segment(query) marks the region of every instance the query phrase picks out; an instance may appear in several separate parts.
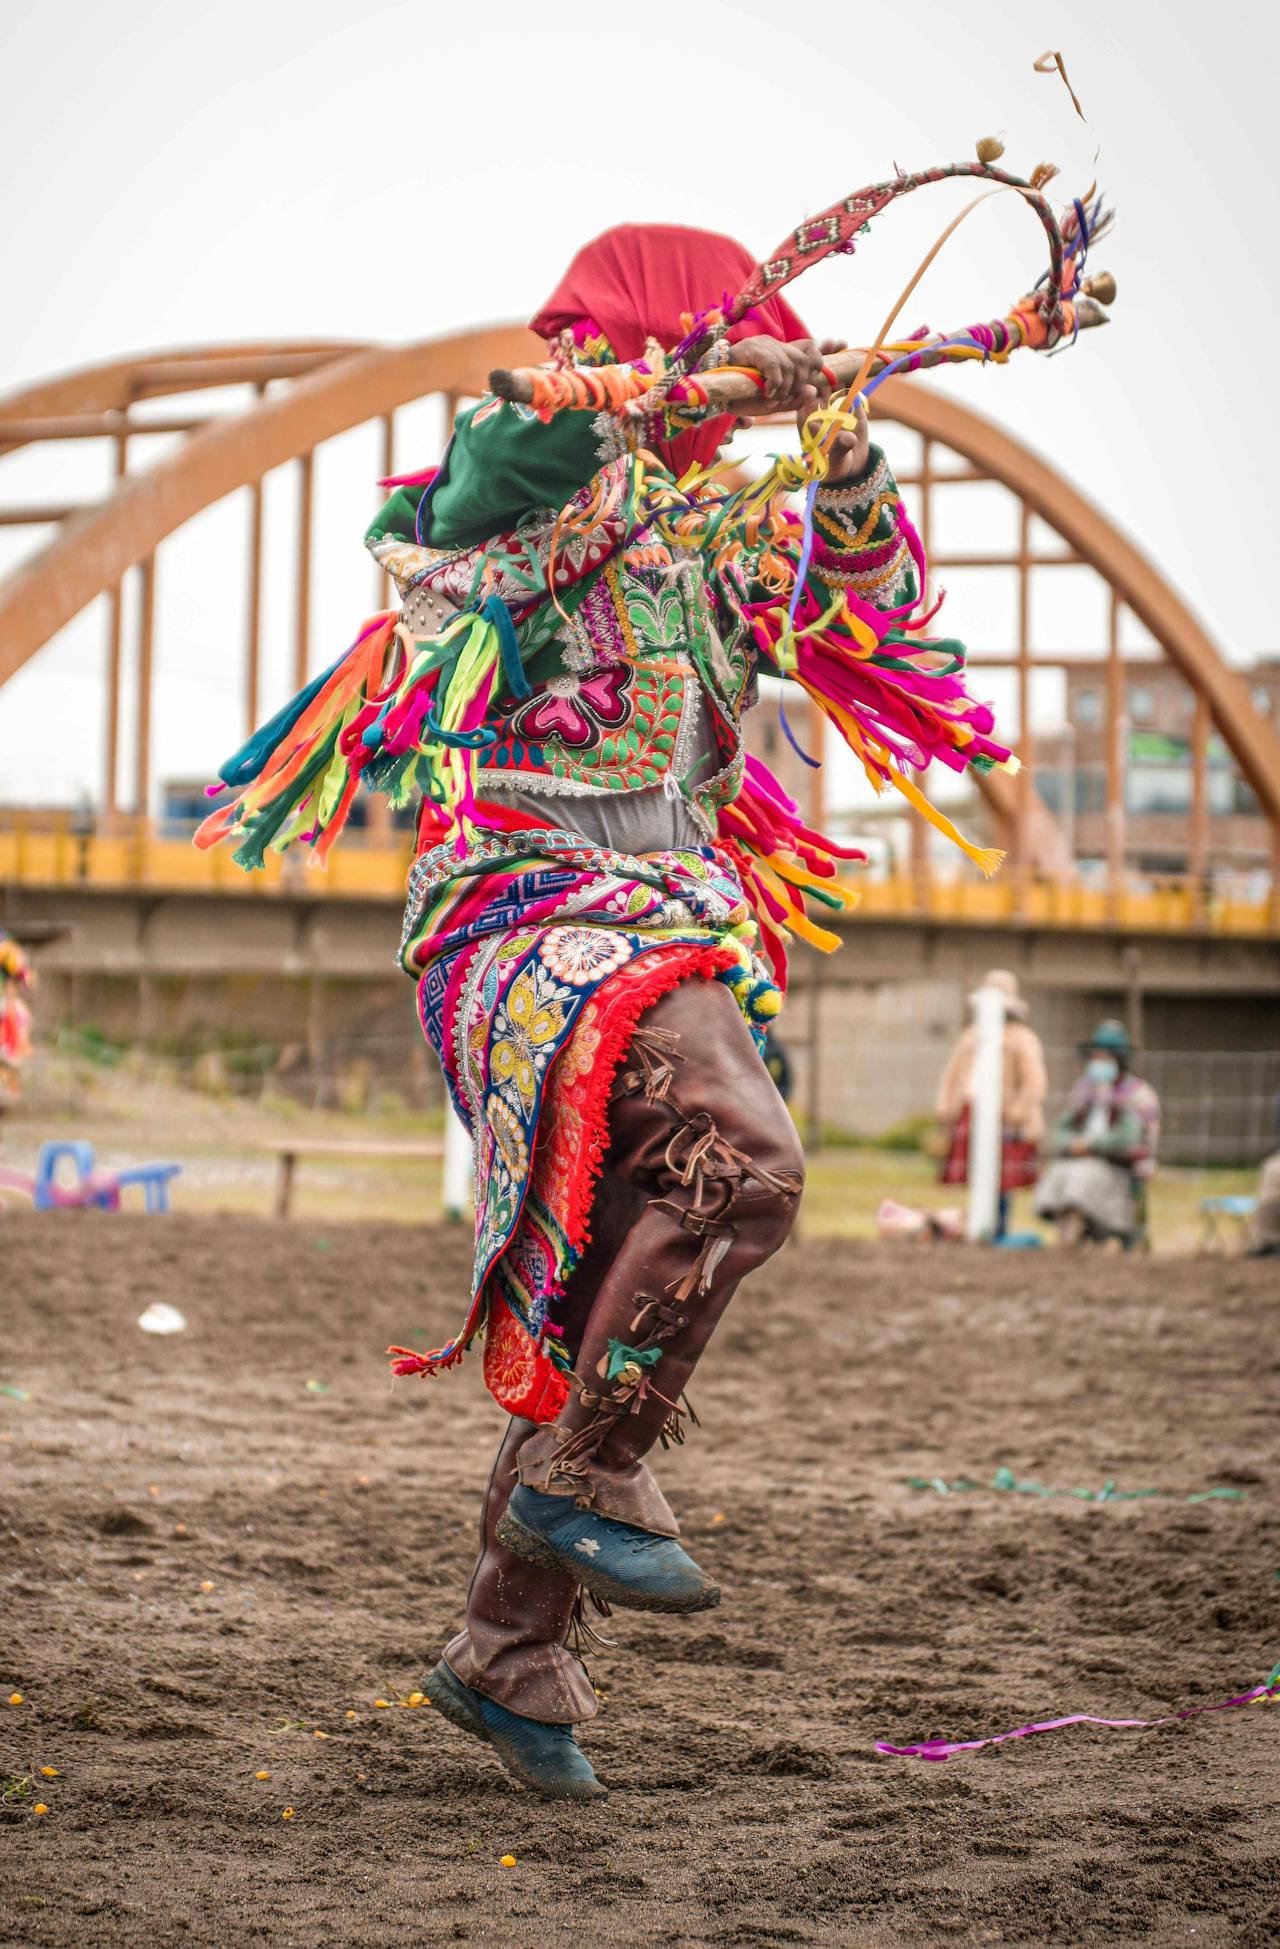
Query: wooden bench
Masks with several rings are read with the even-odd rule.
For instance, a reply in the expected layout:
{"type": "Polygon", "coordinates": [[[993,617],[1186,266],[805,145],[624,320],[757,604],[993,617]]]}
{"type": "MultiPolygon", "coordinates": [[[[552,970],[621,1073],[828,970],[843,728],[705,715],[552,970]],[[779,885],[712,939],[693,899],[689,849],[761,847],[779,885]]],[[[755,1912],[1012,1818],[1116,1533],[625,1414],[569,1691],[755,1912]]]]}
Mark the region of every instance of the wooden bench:
{"type": "Polygon", "coordinates": [[[429,1160],[443,1158],[444,1146],[438,1141],[397,1142],[290,1139],[284,1142],[264,1144],[258,1148],[278,1157],[279,1162],[274,1215],[281,1220],[290,1217],[298,1164],[306,1156],[413,1159],[429,1160]]]}

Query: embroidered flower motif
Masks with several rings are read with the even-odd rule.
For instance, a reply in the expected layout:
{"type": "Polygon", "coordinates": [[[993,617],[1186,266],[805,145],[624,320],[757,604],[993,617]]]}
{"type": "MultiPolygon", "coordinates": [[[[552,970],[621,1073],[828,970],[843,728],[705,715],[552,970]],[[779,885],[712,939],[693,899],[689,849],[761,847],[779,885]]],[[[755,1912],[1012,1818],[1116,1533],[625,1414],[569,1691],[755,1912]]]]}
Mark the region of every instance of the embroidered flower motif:
{"type": "Polygon", "coordinates": [[[631,955],[631,944],[625,936],[605,929],[582,927],[556,927],[548,930],[539,944],[538,955],[555,976],[577,988],[600,979],[625,963],[631,955]]]}
{"type": "Polygon", "coordinates": [[[512,1108],[500,1097],[490,1096],[486,1104],[486,1118],[501,1157],[511,1175],[518,1180],[522,1180],[528,1168],[529,1154],[527,1141],[521,1123],[512,1108]]]}
{"type": "Polygon", "coordinates": [[[513,736],[536,743],[551,738],[578,749],[598,745],[605,730],[624,725],[632,714],[630,695],[633,673],[627,666],[614,665],[583,676],[568,674],[555,677],[531,699],[519,706],[510,719],[513,736]]]}
{"type": "Polygon", "coordinates": [[[501,1403],[518,1401],[536,1379],[536,1351],[528,1333],[509,1313],[502,1309],[487,1328],[484,1364],[486,1383],[501,1403]]]}
{"type": "Polygon", "coordinates": [[[660,904],[652,888],[634,881],[620,883],[617,891],[611,895],[606,903],[607,907],[625,918],[634,920],[655,910],[660,904]]]}
{"type": "Polygon", "coordinates": [[[566,1089],[581,1077],[590,1073],[603,1039],[594,1014],[594,1003],[589,1003],[559,1059],[557,1074],[559,1079],[558,1104],[563,1102],[566,1089]]]}
{"type": "Polygon", "coordinates": [[[495,1013],[490,1071],[499,1084],[513,1084],[526,1111],[531,1112],[535,1103],[539,1077],[553,1045],[564,1028],[564,1011],[561,999],[539,993],[535,969],[526,969],[515,978],[502,1004],[495,1013]]]}

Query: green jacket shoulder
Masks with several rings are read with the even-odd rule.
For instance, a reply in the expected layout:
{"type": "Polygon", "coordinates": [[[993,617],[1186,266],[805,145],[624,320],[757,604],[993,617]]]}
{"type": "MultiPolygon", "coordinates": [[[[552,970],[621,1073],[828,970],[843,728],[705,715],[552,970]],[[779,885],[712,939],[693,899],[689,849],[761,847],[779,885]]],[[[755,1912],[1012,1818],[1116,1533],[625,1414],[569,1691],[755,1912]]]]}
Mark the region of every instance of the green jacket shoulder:
{"type": "Polygon", "coordinates": [[[599,469],[623,450],[616,432],[599,425],[593,413],[564,411],[545,424],[527,407],[488,396],[460,415],[438,476],[430,487],[399,488],[381,509],[366,534],[366,541],[412,540],[423,494],[429,494],[421,539],[432,548],[467,548],[526,524],[549,511],[559,512],[599,469]]]}

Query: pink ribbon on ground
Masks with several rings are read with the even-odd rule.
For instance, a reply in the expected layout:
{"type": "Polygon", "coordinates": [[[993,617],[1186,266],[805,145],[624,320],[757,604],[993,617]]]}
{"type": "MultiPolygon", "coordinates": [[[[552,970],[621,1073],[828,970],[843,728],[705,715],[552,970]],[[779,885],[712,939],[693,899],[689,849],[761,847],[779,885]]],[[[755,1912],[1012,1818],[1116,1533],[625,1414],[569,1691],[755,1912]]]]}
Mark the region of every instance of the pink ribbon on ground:
{"type": "Polygon", "coordinates": [[[900,1747],[884,1741],[876,1741],[875,1750],[879,1753],[896,1757],[914,1757],[927,1761],[944,1761],[957,1754],[1078,1724],[1090,1724],[1114,1728],[1152,1728],[1183,1721],[1200,1714],[1222,1711],[1250,1704],[1260,1698],[1280,1698],[1280,1676],[1274,1671],[1268,1682],[1240,1695],[1214,1704],[1181,1709],[1175,1713],[1152,1719],[1110,1719],[1082,1713],[1028,1724],[1006,1732],[974,1740],[949,1742],[937,1739],[900,1747]]]}

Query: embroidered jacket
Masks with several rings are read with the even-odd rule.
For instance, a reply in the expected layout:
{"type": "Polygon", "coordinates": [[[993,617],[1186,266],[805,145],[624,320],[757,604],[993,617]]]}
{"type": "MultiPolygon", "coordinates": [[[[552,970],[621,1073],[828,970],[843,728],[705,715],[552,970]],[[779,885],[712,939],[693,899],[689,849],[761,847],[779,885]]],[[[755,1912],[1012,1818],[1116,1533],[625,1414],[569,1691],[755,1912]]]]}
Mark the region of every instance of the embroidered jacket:
{"type": "MultiPolygon", "coordinates": [[[[760,646],[751,631],[750,606],[772,599],[759,571],[768,540],[745,532],[719,536],[715,558],[641,530],[605,557],[601,537],[566,538],[551,570],[559,606],[544,600],[521,611],[518,587],[501,578],[503,562],[525,555],[546,567],[559,514],[603,471],[627,466],[631,459],[611,417],[569,411],[544,424],[529,408],[489,398],[461,416],[443,465],[430,486],[402,487],[392,495],[367,532],[367,545],[404,595],[426,586],[463,602],[494,575],[510,610],[530,695],[503,694],[485,721],[497,736],[476,753],[477,792],[493,779],[547,795],[614,792],[660,785],[669,772],[709,837],[743,781],[740,717],[755,698],[760,646]],[[714,734],[715,760],[697,751],[701,692],[714,734]]],[[[808,588],[825,611],[838,591],[850,590],[881,610],[906,610],[919,596],[914,562],[894,517],[898,491],[884,456],[876,448],[857,481],[818,490],[808,588]]]]}
{"type": "Polygon", "coordinates": [[[775,969],[785,964],[783,929],[828,949],[839,941],[807,919],[805,899],[845,908],[857,897],[837,880],[837,860],[862,857],[812,831],[764,765],[743,753],[740,724],[762,667],[796,682],[847,742],[878,789],[890,785],[989,873],[1002,856],[970,845],[912,781],[936,759],[956,772],[1008,762],[989,708],[966,694],[961,645],[919,638],[915,609],[924,557],[883,456],[874,449],[861,479],[829,488],[815,422],[804,433],[802,457],[778,457],[760,479],[732,490],[697,469],[678,482],[611,417],[568,411],[543,422],[530,410],[488,398],[463,416],[440,470],[397,488],[368,532],[371,551],[397,582],[404,608],[369,618],[349,651],[305,687],[221,769],[236,795],[195,836],[202,848],[235,837],[237,861],[250,868],[298,840],[323,864],[362,785],[386,793],[396,807],[420,799],[419,849],[503,822],[484,786],[497,779],[545,795],[619,792],[675,782],[696,820],[739,873],[775,969]],[[798,487],[806,489],[803,517],[787,504],[798,487]]]}

